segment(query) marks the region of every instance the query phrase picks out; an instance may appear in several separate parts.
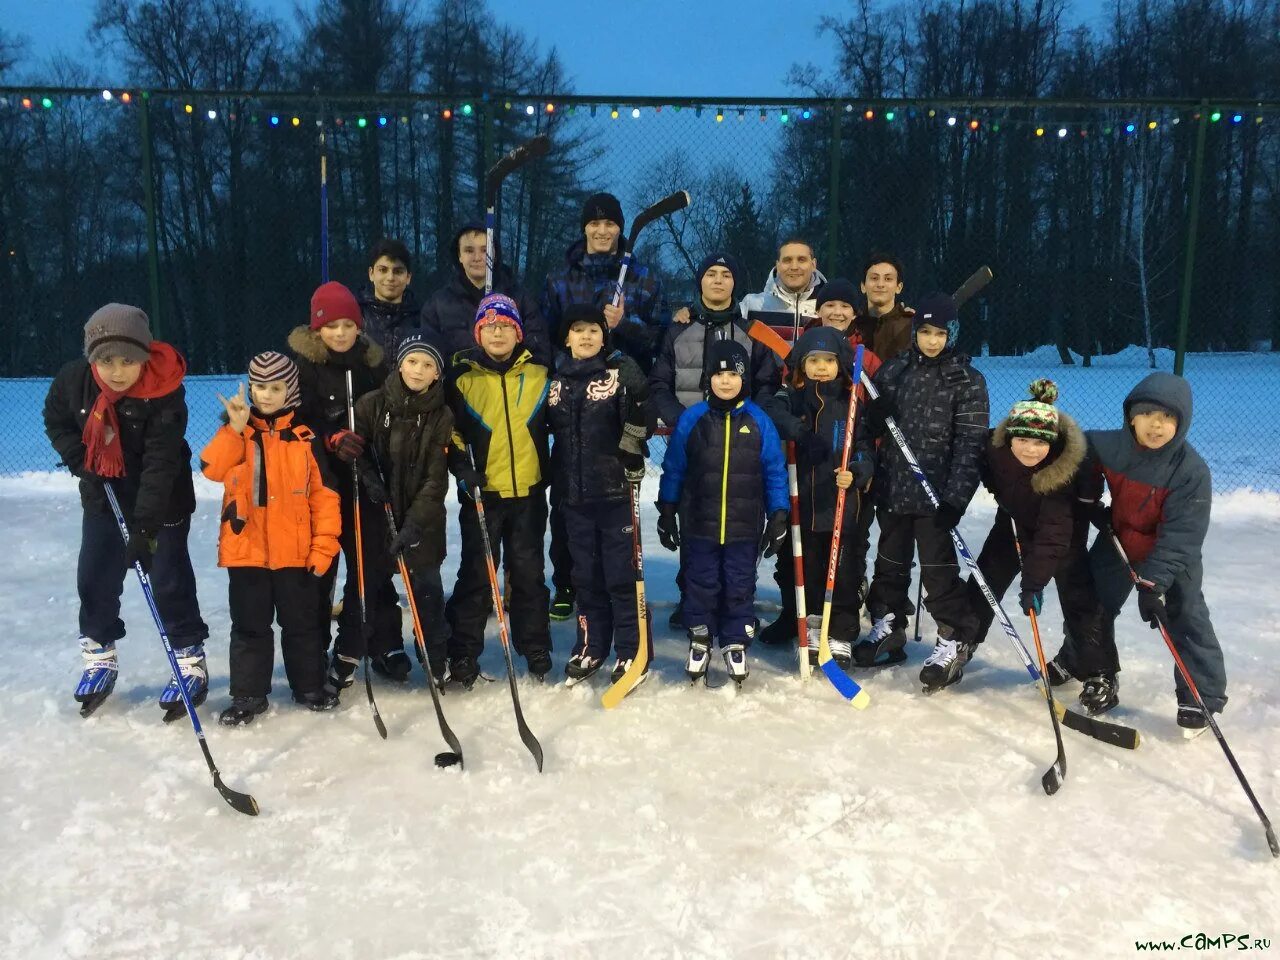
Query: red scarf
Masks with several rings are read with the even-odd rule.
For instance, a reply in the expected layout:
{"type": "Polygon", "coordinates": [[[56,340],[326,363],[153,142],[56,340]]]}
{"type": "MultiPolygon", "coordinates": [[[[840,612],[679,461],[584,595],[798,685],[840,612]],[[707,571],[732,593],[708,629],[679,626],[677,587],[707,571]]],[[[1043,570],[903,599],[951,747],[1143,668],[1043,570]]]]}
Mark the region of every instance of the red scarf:
{"type": "Polygon", "coordinates": [[[115,404],[123,397],[151,399],[172,393],[181,384],[186,371],[186,362],[176,349],[169,344],[153,340],[150,346],[150,355],[137,382],[128,390],[121,392],[112,390],[101,377],[95,365],[91,363],[90,368],[100,393],[86,421],[82,435],[85,446],[85,471],[106,478],[122,477],[126,472],[115,404]]]}

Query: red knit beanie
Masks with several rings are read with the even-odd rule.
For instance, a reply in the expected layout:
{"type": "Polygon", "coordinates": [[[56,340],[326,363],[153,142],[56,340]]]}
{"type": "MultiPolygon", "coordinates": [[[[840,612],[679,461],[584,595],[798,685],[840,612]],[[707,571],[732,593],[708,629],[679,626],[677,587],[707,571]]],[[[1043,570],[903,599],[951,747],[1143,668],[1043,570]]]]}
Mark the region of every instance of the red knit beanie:
{"type": "Polygon", "coordinates": [[[359,330],[363,325],[362,313],[354,296],[348,288],[336,281],[330,281],[320,286],[314,293],[311,299],[311,311],[310,328],[315,331],[335,320],[348,319],[355,323],[359,330]]]}

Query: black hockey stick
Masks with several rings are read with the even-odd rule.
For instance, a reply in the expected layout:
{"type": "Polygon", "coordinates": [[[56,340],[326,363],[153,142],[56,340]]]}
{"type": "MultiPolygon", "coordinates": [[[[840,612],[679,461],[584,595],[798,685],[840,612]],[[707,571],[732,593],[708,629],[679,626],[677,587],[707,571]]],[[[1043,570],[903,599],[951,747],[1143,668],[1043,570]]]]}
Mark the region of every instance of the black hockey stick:
{"type": "MultiPolygon", "coordinates": [[[[1163,618],[1159,617],[1156,624],[1174,660],[1177,668],[1218,742],[1264,829],[1267,842],[1273,857],[1280,858],[1280,845],[1271,823],[1259,802],[1211,712],[1208,708],[1175,645],[1163,618]]],[[[1110,538],[1136,587],[1144,584],[1133,567],[1115,531],[1111,529],[1110,538]]]]}
{"type": "MultiPolygon", "coordinates": [[[[363,677],[368,701],[376,728],[381,738],[385,740],[388,734],[375,700],[370,675],[369,633],[371,628],[367,616],[365,573],[360,502],[359,475],[357,462],[353,460],[351,465],[352,473],[352,489],[353,521],[356,552],[360,626],[362,641],[363,677]]],[[[348,430],[355,433],[353,386],[352,373],[349,368],[346,372],[347,408],[348,430]]]]}
{"type": "Polygon", "coordinates": [[[986,286],[994,278],[990,267],[984,265],[974,272],[952,295],[953,303],[957,309],[963,305],[986,286]]]}
{"type": "MultiPolygon", "coordinates": [[[[402,551],[396,555],[399,572],[406,592],[413,625],[415,641],[420,659],[427,673],[427,680],[442,737],[452,751],[437,753],[434,760],[437,767],[447,767],[457,765],[464,768],[464,759],[460,744],[445,718],[426,646],[425,636],[415,598],[409,569],[402,551]]],[[[391,536],[393,540],[398,534],[391,503],[383,503],[391,536]]]]}
{"type": "MultiPolygon", "coordinates": [[[[526,747],[534,758],[539,772],[543,771],[543,751],[541,745],[526,723],[519,699],[507,625],[485,513],[482,489],[476,488],[473,494],[484,548],[487,573],[491,590],[492,601],[497,617],[500,637],[519,734],[526,747]]],[[[474,450],[469,447],[468,451],[473,469],[477,469],[474,450]]]]}
{"type": "Polygon", "coordinates": [[[497,195],[504,180],[511,173],[532,160],[545,155],[550,151],[551,143],[549,136],[541,134],[516,147],[497,161],[486,173],[485,188],[486,268],[485,295],[492,293],[495,258],[496,207],[497,195]]]}
{"type": "Polygon", "coordinates": [[[612,302],[616,306],[622,298],[623,285],[632,261],[638,236],[645,227],[659,218],[673,214],[688,206],[690,202],[690,194],[684,190],[674,192],[653,204],[644,210],[634,219],[626,248],[623,254],[615,292],[612,302]]]}
{"type": "MultiPolygon", "coordinates": [[[[196,710],[191,701],[182,678],[175,654],[157,606],[148,575],[138,560],[133,565],[166,653],[174,679],[216,788],[226,803],[239,813],[255,817],[259,811],[258,803],[251,795],[234,791],[224,784],[206,741],[196,710]]],[[[103,486],[123,539],[127,546],[130,538],[128,527],[111,483],[105,481],[103,486]]]]}

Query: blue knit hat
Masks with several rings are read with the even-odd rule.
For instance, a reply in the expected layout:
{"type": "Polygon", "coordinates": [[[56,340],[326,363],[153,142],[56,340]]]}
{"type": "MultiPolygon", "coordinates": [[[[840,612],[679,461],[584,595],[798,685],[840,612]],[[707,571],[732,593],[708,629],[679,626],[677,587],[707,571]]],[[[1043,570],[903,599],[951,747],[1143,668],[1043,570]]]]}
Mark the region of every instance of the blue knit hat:
{"type": "Polygon", "coordinates": [[[517,340],[522,342],[524,337],[523,325],[517,305],[510,297],[496,292],[483,298],[478,305],[473,328],[473,337],[478,345],[480,330],[483,326],[501,323],[509,323],[515,326],[517,333],[517,340]]]}
{"type": "Polygon", "coordinates": [[[440,349],[423,334],[417,333],[404,338],[399,344],[396,356],[397,367],[412,353],[420,352],[428,354],[434,361],[439,372],[443,374],[445,370],[443,355],[440,349]]]}
{"type": "Polygon", "coordinates": [[[934,293],[925,297],[916,308],[916,312],[912,319],[912,331],[914,336],[922,325],[927,324],[947,331],[947,348],[953,347],[957,341],[959,330],[958,314],[952,297],[944,293],[934,293]]]}
{"type": "Polygon", "coordinates": [[[713,252],[705,257],[698,265],[695,276],[695,285],[700,289],[701,282],[706,272],[713,266],[722,266],[728,268],[734,279],[734,285],[736,290],[742,277],[740,268],[736,260],[731,254],[720,252],[713,252]]]}

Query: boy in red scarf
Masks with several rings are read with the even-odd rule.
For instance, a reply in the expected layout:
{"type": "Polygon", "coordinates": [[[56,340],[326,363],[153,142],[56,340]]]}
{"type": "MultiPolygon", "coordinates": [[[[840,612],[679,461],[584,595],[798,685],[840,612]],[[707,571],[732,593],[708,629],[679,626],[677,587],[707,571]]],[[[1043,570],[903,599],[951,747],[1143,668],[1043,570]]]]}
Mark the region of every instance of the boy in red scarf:
{"type": "MultiPolygon", "coordinates": [[[[187,416],[183,384],[186,362],[173,346],[152,339],[146,314],[136,307],[112,303],[97,310],[85,325],[84,356],[66,364],[53,380],[43,408],[46,433],[65,466],[79,478],[83,517],[77,578],[80,640],[85,669],[74,695],[86,717],[112,692],[118,671],[115,644],[126,632],[119,614],[124,578],[135,561],[149,574],[159,612],[169,634],[188,696],[197,707],[207,696],[207,671],[203,643],[209,633],[200,613],[187,543],[194,502],[190,449],[184,438],[187,416]],[[110,481],[131,534],[126,548],[106,497],[104,483],[110,481]]],[[[167,722],[186,712],[176,680],[171,677],[159,700],[167,722]]]]}

